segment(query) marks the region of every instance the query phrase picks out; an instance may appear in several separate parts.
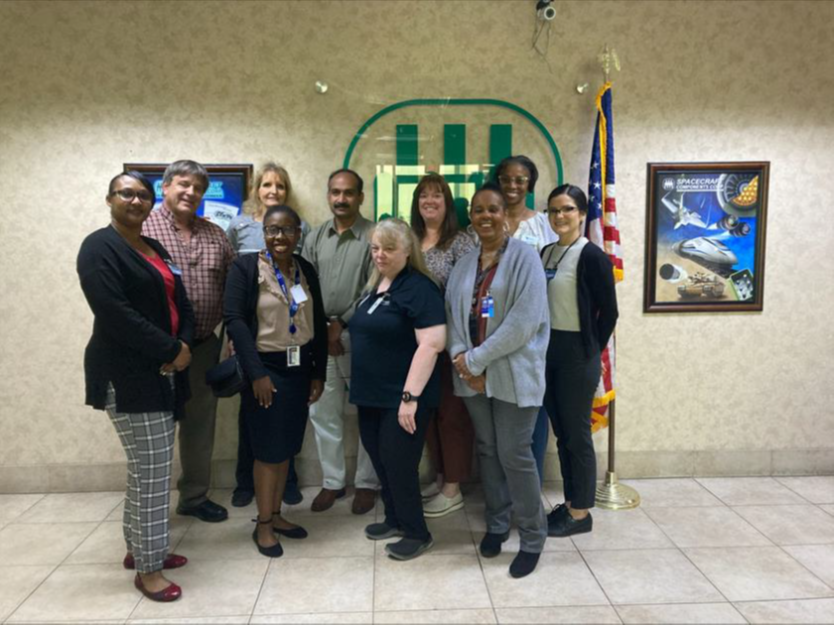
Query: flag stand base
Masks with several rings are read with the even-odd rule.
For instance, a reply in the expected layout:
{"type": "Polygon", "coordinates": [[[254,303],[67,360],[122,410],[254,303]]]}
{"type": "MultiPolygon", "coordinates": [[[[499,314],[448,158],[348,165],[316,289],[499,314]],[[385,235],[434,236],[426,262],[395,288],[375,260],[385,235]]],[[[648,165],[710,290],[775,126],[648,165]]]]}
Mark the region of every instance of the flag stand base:
{"type": "Polygon", "coordinates": [[[619,483],[615,472],[607,471],[604,482],[597,487],[596,492],[596,506],[603,509],[615,510],[636,508],[640,503],[640,496],[638,492],[630,487],[619,483]]]}

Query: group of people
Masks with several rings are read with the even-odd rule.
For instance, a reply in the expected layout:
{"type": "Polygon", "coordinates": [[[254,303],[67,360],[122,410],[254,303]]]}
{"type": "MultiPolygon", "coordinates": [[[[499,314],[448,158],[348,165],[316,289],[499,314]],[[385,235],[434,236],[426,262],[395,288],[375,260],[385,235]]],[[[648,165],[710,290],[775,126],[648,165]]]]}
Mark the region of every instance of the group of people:
{"type": "Polygon", "coordinates": [[[287,170],[271,162],[258,171],[244,212],[225,231],[196,214],[210,180],[204,166],[192,161],[176,161],[163,174],[161,208],[154,210],[154,188],[140,172],[119,173],[112,179],[106,196],[112,223],[84,239],[77,266],[82,288],[94,315],[93,333],[84,356],[88,405],[108,411],[128,458],[128,481],[123,523],[126,546],[125,568],[136,570],[134,586],[153,601],[175,601],[183,591],[162,572],[187,564],[186,557],[169,553],[170,481],[177,421],[182,468],[177,513],[214,523],[228,518],[226,509],[207,498],[217,402],[204,376],[219,360],[222,341],[221,320],[246,382],[241,393],[237,479],[232,505],[244,506],[256,499],[255,547],[266,557],[282,556],[281,538],[304,539],[308,531],[282,516],[281,504],[302,501],[292,460],[300,451],[308,420],[313,426],[324,481],[311,510],[325,511],[346,494],[343,407],[346,399],[358,409],[360,436],[352,511],[360,515],[372,509],[379,489],[385,517],[364,530],[369,540],[397,539],[384,547],[391,559],[409,560],[431,548],[433,541],[425,519],[446,515],[464,506],[460,486],[470,478],[473,445],[477,450],[484,493],[487,531],[478,547],[483,557],[497,557],[515,520],[521,544],[508,572],[517,579],[533,572],[547,537],[564,537],[592,530],[596,465],[590,427],[591,407],[600,372],[600,356],[618,317],[612,266],[606,255],[582,235],[588,200],[579,188],[565,184],[551,191],[543,214],[525,205],[539,177],[535,164],[524,156],[505,158],[470,200],[470,227],[459,228],[449,184],[437,173],[422,177],[414,192],[411,225],[393,217],[374,224],[359,213],[364,197],[362,177],[350,169],[338,169],[328,178],[327,199],[333,217],[312,230],[289,204],[291,186],[287,170]],[[566,501],[547,514],[540,499],[548,417],[556,437],[566,501]],[[437,482],[421,492],[418,468],[426,444],[438,475],[437,482]]]}

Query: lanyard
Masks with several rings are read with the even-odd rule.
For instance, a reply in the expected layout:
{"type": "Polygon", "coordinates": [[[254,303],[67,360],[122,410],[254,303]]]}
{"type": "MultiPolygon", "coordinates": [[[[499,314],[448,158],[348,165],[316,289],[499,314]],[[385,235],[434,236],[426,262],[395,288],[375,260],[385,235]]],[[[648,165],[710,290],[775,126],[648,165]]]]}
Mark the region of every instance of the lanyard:
{"type": "Polygon", "coordinates": [[[581,237],[576,238],[562,253],[557,261],[555,266],[552,270],[554,277],[557,272],[559,267],[559,266],[566,255],[581,237]]]}
{"type": "MultiPolygon", "coordinates": [[[[289,322],[290,320],[289,330],[291,335],[295,334],[297,329],[294,322],[294,317],[299,307],[298,303],[291,297],[286,284],[280,271],[274,262],[269,252],[266,252],[266,258],[270,261],[280,287],[289,304],[289,322]]],[[[295,269],[295,279],[294,281],[296,286],[300,284],[300,273],[297,263],[295,269]]]]}

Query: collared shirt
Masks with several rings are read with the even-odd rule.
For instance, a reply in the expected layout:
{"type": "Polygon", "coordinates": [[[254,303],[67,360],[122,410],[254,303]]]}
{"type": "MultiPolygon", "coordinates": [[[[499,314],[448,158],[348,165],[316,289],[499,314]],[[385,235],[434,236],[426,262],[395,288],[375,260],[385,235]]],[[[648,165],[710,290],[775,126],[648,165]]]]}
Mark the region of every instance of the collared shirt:
{"type": "Polygon", "coordinates": [[[186,245],[179,233],[179,228],[172,213],[163,205],[159,210],[154,210],[144,223],[143,234],[159,241],[170,254],[175,265],[181,269],[183,283],[194,310],[196,321],[195,339],[199,340],[207,338],[222,320],[222,300],[227,272],[235,256],[222,228],[200,217],[196,217],[192,227],[190,241],[186,245]]]}
{"type": "Polygon", "coordinates": [[[338,317],[348,323],[353,314],[354,304],[361,294],[370,276],[371,262],[369,233],[375,225],[371,222],[359,215],[355,223],[340,235],[336,229],[335,220],[331,219],[317,227],[307,237],[302,255],[315,267],[320,280],[325,313],[328,318],[338,317]]]}
{"type": "MultiPolygon", "coordinates": [[[[258,332],[256,346],[259,352],[285,352],[290,345],[305,345],[314,338],[314,328],[313,295],[305,276],[298,265],[297,261],[293,261],[293,271],[298,273],[300,284],[307,297],[306,301],[301,302],[293,320],[296,330],[295,334],[291,334],[290,329],[289,301],[280,286],[272,264],[266,257],[264,252],[259,252],[258,269],[259,296],[257,308],[258,324],[258,332]]],[[[294,275],[283,276],[291,299],[294,283],[294,275]]]]}

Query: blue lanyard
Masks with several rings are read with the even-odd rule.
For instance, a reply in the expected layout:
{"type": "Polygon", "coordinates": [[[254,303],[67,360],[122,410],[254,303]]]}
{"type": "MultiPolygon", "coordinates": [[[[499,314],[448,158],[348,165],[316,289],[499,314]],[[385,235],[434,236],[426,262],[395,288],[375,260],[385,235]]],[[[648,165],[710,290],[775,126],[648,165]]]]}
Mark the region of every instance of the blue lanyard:
{"type": "MultiPolygon", "coordinates": [[[[297,302],[292,298],[291,298],[284,280],[280,271],[274,262],[269,252],[266,252],[266,258],[270,261],[280,287],[289,304],[289,318],[290,322],[289,329],[291,335],[295,334],[297,329],[294,323],[294,317],[298,310],[299,306],[297,302]]],[[[295,270],[295,285],[300,285],[300,275],[298,266],[296,263],[295,270]]]]}

